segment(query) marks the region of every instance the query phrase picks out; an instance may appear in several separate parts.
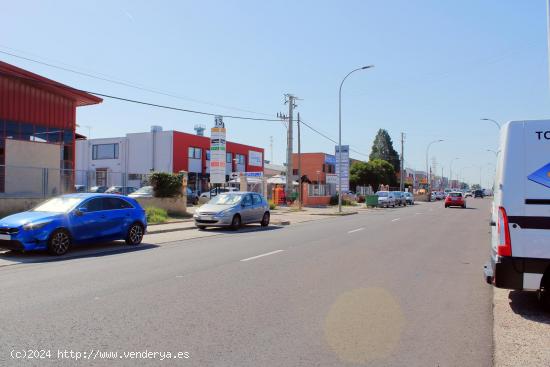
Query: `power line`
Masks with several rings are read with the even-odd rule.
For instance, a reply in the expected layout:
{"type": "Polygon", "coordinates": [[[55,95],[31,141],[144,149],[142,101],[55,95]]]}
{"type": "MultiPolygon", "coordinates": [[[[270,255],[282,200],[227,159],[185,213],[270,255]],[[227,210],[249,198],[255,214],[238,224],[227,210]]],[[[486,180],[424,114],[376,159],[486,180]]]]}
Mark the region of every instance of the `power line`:
{"type": "MultiPolygon", "coordinates": [[[[128,81],[120,80],[115,80],[114,78],[103,73],[97,73],[105,76],[106,77],[100,76],[87,72],[80,71],[66,67],[57,65],[23,56],[0,50],[0,53],[24,60],[38,64],[61,70],[83,76],[104,81],[115,84],[135,89],[179,99],[193,102],[228,109],[251,113],[260,115],[271,116],[270,114],[263,113],[240,108],[203,101],[173,94],[133,83],[128,81]]],[[[9,48],[4,46],[0,47],[9,48]]]]}
{"type": "MultiPolygon", "coordinates": [[[[64,87],[82,93],[86,93],[94,95],[121,101],[165,109],[210,116],[221,116],[225,118],[238,119],[256,121],[280,122],[280,119],[270,119],[249,117],[243,116],[229,115],[193,110],[170,106],[121,97],[106,94],[102,93],[84,90],[66,86],[64,87]]],[[[59,88],[59,85],[51,82],[41,81],[21,76],[11,74],[0,71],[0,75],[25,80],[37,84],[43,84],[59,88]]]]}
{"type": "MultiPolygon", "coordinates": [[[[300,120],[301,123],[308,128],[326,139],[336,144],[338,144],[338,142],[327,135],[318,130],[314,128],[309,124],[305,122],[302,120],[300,120]]],[[[350,146],[350,151],[362,156],[368,157],[370,156],[366,154],[351,148],[350,146]]]]}

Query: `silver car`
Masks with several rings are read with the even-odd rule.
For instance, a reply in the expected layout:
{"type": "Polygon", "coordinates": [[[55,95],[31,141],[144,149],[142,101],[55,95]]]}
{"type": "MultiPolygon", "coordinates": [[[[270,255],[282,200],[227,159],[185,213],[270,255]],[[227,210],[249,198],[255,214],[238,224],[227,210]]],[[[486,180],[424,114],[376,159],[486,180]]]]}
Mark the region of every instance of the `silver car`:
{"type": "Polygon", "coordinates": [[[379,191],[375,194],[378,196],[378,206],[381,207],[391,207],[389,206],[395,207],[396,205],[396,199],[395,194],[394,192],[384,191],[379,191]]]}
{"type": "Polygon", "coordinates": [[[257,193],[249,192],[239,192],[237,191],[218,194],[207,203],[203,205],[196,210],[194,215],[195,225],[200,229],[204,229],[207,227],[230,227],[235,230],[239,229],[243,224],[254,223],[259,223],[263,226],[269,226],[270,216],[269,205],[263,196],[257,193]]]}

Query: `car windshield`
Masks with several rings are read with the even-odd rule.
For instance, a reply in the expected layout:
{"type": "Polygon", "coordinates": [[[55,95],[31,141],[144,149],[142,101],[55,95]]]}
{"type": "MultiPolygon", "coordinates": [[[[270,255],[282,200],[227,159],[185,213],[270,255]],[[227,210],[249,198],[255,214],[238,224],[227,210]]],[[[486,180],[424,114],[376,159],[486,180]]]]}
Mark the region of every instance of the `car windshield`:
{"type": "Polygon", "coordinates": [[[133,192],[136,194],[148,194],[153,192],[153,187],[151,186],[145,186],[133,192]]]}
{"type": "Polygon", "coordinates": [[[220,205],[232,205],[236,204],[242,199],[243,195],[241,194],[235,194],[230,193],[226,194],[222,194],[218,195],[209,201],[209,204],[220,205]]]}
{"type": "Polygon", "coordinates": [[[388,192],[377,192],[376,195],[380,197],[388,197],[388,192]]]}
{"type": "Polygon", "coordinates": [[[74,197],[58,197],[49,200],[35,207],[30,211],[37,212],[43,212],[64,213],[68,212],[77,206],[81,201],[82,203],[82,198],[74,197]]]}

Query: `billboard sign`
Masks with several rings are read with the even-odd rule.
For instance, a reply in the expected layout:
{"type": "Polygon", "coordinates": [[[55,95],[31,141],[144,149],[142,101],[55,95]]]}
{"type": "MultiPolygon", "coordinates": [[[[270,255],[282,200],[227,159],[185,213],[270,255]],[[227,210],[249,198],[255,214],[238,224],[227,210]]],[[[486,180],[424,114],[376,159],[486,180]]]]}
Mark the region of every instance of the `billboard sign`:
{"type": "MultiPolygon", "coordinates": [[[[335,171],[338,176],[340,173],[340,166],[341,168],[341,191],[349,191],[349,145],[341,145],[341,150],[340,152],[338,144],[335,148],[336,164],[335,171]]],[[[337,190],[338,188],[338,181],[337,183],[337,190]]]]}
{"type": "Polygon", "coordinates": [[[249,150],[248,158],[250,167],[251,166],[262,167],[263,165],[262,166],[263,157],[261,152],[260,152],[249,150]]]}
{"type": "Polygon", "coordinates": [[[337,185],[338,183],[338,178],[337,174],[328,174],[327,172],[326,177],[326,184],[333,184],[337,185]]]}
{"type": "Polygon", "coordinates": [[[226,182],[226,130],[221,116],[215,116],[215,126],[211,130],[210,159],[210,182],[214,184],[222,184],[226,182]]]}

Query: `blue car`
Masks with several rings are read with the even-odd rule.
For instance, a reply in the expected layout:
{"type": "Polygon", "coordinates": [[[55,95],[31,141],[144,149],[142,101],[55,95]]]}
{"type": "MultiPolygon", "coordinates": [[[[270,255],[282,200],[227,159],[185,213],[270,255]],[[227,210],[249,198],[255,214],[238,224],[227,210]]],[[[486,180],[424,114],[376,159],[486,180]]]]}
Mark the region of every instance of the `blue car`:
{"type": "Polygon", "coordinates": [[[82,193],[64,195],[47,200],[31,210],[8,216],[0,220],[0,248],[23,251],[47,249],[52,255],[63,255],[69,250],[72,244],[109,241],[123,239],[130,245],[138,245],[142,240],[147,227],[146,214],[136,200],[125,196],[109,194],[82,193]]]}

